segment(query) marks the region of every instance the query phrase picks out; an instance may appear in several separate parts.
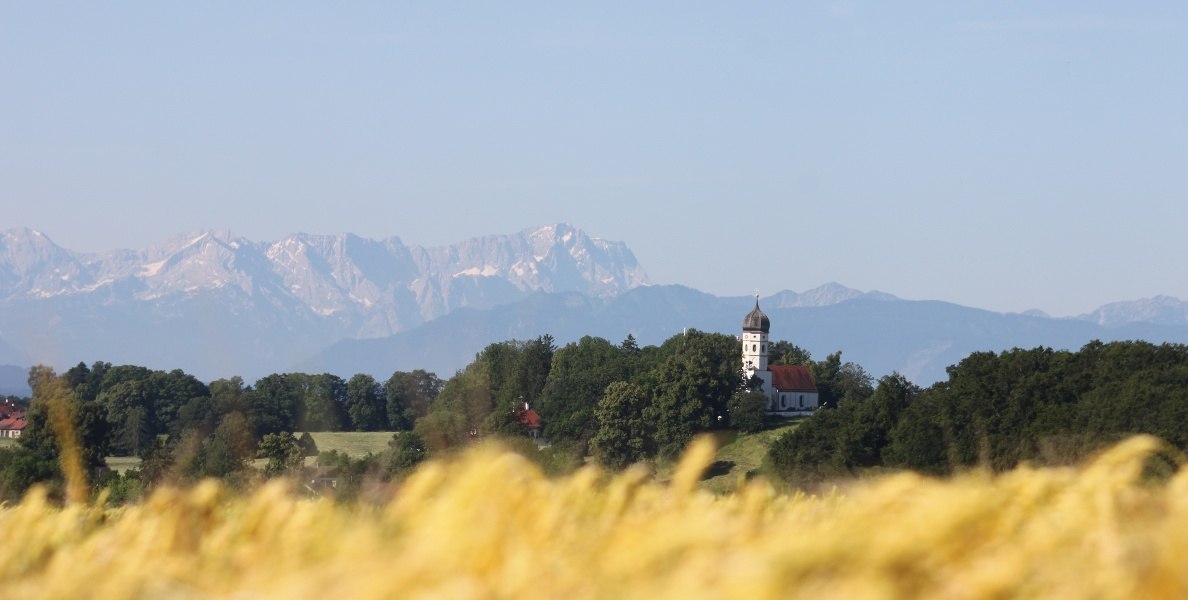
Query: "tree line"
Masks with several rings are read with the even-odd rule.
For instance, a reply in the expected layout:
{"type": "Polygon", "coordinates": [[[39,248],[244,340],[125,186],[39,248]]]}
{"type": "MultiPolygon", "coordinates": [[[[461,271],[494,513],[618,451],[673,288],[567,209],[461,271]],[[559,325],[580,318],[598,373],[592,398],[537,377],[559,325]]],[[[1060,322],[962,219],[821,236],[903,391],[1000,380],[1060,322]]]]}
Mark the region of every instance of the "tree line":
{"type": "MultiPolygon", "coordinates": [[[[345,380],[330,374],[273,373],[248,386],[239,376],[205,383],[181,371],[156,371],[134,365],[80,364],[59,375],[42,366],[29,373],[34,395],[20,447],[0,449],[0,494],[12,499],[33,482],[57,479],[58,440],[49,420],[49,398],[59,396],[67,407],[87,467],[98,474],[107,455],[137,455],[143,459],[135,475],[144,486],[168,477],[185,480],[216,476],[233,482],[250,476],[252,459],[267,458],[266,475],[294,474],[307,454],[316,453],[309,431],[396,431],[387,453],[363,460],[328,452],[318,458],[360,482],[366,476],[391,479],[432,453],[446,453],[485,438],[502,438],[550,472],[571,471],[590,457],[614,470],[642,460],[675,457],[696,433],[725,428],[753,431],[769,426],[765,397],[741,371],[741,343],[733,336],[689,330],[654,346],[640,347],[631,335],[618,344],[591,335],[558,348],[550,336],[493,343],[446,381],[427,371],[397,372],[382,382],[362,373],[345,380]],[[540,449],[526,437],[536,432],[549,441],[540,449]],[[538,421],[524,420],[528,408],[540,416],[538,421]]],[[[1188,348],[1139,342],[1092,343],[1075,352],[1038,349],[975,353],[948,369],[949,378],[924,390],[896,373],[875,381],[857,364],[842,361],[840,351],[815,362],[806,350],[778,340],[769,353],[772,364],[803,364],[813,371],[823,408],[770,446],[767,463],[773,475],[797,484],[884,468],[943,474],[974,465],[1006,470],[1024,461],[1071,462],[1108,443],[1134,433],[1151,433],[1184,450],[1188,445],[1188,348]]]]}
{"type": "MultiPolygon", "coordinates": [[[[741,344],[735,336],[688,330],[654,346],[640,347],[630,334],[619,345],[599,337],[588,336],[557,349],[548,335],[529,341],[511,341],[492,344],[476,355],[476,360],[445,383],[427,415],[415,423],[414,430],[432,451],[461,446],[474,438],[493,435],[523,435],[525,427],[518,418],[518,408],[529,405],[540,415],[543,436],[551,443],[544,457],[558,468],[579,464],[589,455],[609,468],[619,468],[643,460],[675,457],[696,433],[723,428],[756,430],[766,426],[766,395],[755,391],[759,380],[747,380],[741,368],[741,344]]],[[[844,398],[870,395],[872,380],[859,365],[842,362],[840,352],[829,355],[824,361],[814,362],[805,350],[783,341],[772,344],[771,357],[776,364],[805,364],[814,371],[823,402],[832,405],[844,398]]]]}
{"type": "MultiPolygon", "coordinates": [[[[48,419],[48,389],[60,390],[82,449],[85,466],[93,473],[103,472],[105,456],[140,456],[142,465],[133,473],[144,486],[168,477],[187,480],[216,476],[233,482],[246,476],[251,459],[268,458],[267,475],[293,473],[312,444],[309,431],[398,431],[389,453],[363,465],[343,455],[319,456],[319,462],[353,473],[381,471],[388,475],[408,468],[431,452],[448,452],[488,437],[502,437],[553,473],[574,469],[591,456],[611,469],[642,460],[676,456],[697,432],[729,427],[753,431],[766,425],[766,397],[754,391],[757,381],[746,381],[741,368],[741,343],[733,336],[689,330],[655,346],[640,347],[630,334],[618,345],[592,335],[558,348],[550,336],[493,343],[475,355],[475,360],[446,381],[427,371],[397,372],[382,382],[362,373],[345,380],[332,374],[277,373],[247,385],[239,376],[205,383],[180,370],[161,371],[133,365],[79,364],[59,375],[46,367],[36,367],[29,373],[34,396],[21,446],[0,451],[0,493],[12,498],[34,482],[57,478],[58,441],[48,419]],[[539,415],[540,434],[550,442],[540,451],[526,440],[531,431],[522,417],[529,407],[539,415]]],[[[775,342],[771,349],[773,363],[807,364],[814,370],[825,404],[870,394],[870,379],[858,365],[841,362],[839,352],[815,363],[806,351],[786,342],[775,342]]]]}
{"type": "MultiPolygon", "coordinates": [[[[28,422],[17,447],[0,449],[0,496],[14,500],[33,483],[61,481],[57,460],[61,443],[50,418],[52,401],[59,400],[70,420],[68,429],[77,436],[85,470],[111,479],[115,475],[105,472],[105,456],[141,456],[141,466],[134,474],[144,486],[166,477],[194,480],[204,477],[219,477],[233,482],[248,476],[252,459],[268,458],[267,475],[294,473],[305,454],[316,452],[311,437],[297,432],[324,431],[409,431],[414,421],[425,414],[443,384],[435,374],[426,371],[396,372],[381,384],[368,374],[358,374],[346,380],[331,374],[312,375],[301,373],[271,374],[248,386],[239,376],[206,384],[180,370],[160,371],[138,366],[97,362],[90,366],[81,363],[59,375],[44,365],[31,369],[29,383],[35,394],[26,414],[28,422]]],[[[393,451],[424,454],[419,441],[393,439],[393,451]]],[[[408,456],[390,457],[394,462],[408,462],[408,456]]]]}
{"type": "Polygon", "coordinates": [[[1025,461],[1042,464],[1070,464],[1128,436],[1141,433],[1155,435],[1181,451],[1188,447],[1188,347],[1177,344],[1156,345],[1139,341],[1103,343],[1095,340],[1077,351],[1061,351],[1045,348],[973,353],[947,370],[948,378],[923,390],[896,373],[880,379],[872,396],[841,401],[835,410],[819,412],[769,447],[769,461],[780,478],[801,484],[838,476],[850,476],[871,468],[908,469],[943,476],[972,466],[1006,471],[1025,461]]]}

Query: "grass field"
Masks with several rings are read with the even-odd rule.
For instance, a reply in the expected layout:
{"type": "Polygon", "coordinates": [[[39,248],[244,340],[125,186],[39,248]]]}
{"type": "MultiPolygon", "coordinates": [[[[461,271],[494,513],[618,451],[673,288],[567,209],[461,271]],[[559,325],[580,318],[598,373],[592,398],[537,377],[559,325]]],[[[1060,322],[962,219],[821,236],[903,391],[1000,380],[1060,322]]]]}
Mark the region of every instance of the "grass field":
{"type": "MultiPolygon", "coordinates": [[[[369,453],[378,454],[388,449],[388,443],[392,438],[394,432],[311,432],[319,451],[336,450],[354,457],[362,457],[369,453]]],[[[121,473],[139,466],[142,459],[135,457],[108,456],[106,462],[108,467],[121,473]]],[[[16,440],[0,439],[0,447],[16,444],[16,440]]],[[[253,461],[254,467],[262,469],[267,460],[258,459],[253,461]]],[[[313,465],[317,461],[313,456],[306,461],[308,465],[313,465]]]]}
{"type": "Polygon", "coordinates": [[[753,434],[723,432],[718,437],[719,448],[714,461],[708,468],[701,485],[703,489],[719,494],[737,491],[740,481],[758,474],[769,447],[777,439],[785,433],[797,428],[801,421],[797,420],[753,434]]]}
{"type": "Polygon", "coordinates": [[[369,453],[378,454],[388,449],[388,444],[392,439],[394,432],[310,432],[320,452],[334,450],[355,457],[362,457],[369,453]]]}
{"type": "MultiPolygon", "coordinates": [[[[770,445],[783,434],[798,427],[802,420],[786,421],[774,427],[753,434],[739,433],[733,430],[721,430],[710,433],[718,450],[702,477],[699,488],[718,494],[734,492],[739,488],[740,481],[745,481],[760,473],[761,467],[770,445]]],[[[652,464],[655,481],[662,483],[670,481],[677,466],[677,462],[661,459],[652,464]]]]}
{"type": "Polygon", "coordinates": [[[128,470],[139,467],[141,460],[139,457],[129,457],[109,456],[105,458],[106,465],[111,469],[122,474],[128,470]]]}
{"type": "Polygon", "coordinates": [[[0,438],[0,448],[4,448],[11,447],[18,445],[19,441],[17,439],[9,438],[0,438]]]}
{"type": "MultiPolygon", "coordinates": [[[[716,432],[715,437],[719,449],[701,484],[702,488],[717,494],[734,492],[740,483],[758,473],[769,446],[781,435],[797,427],[800,421],[794,421],[768,430],[752,434],[739,434],[733,431],[716,432]]],[[[378,454],[386,450],[394,432],[311,432],[319,451],[337,451],[357,458],[370,454],[378,454]]],[[[138,457],[111,456],[106,458],[108,467],[120,473],[138,467],[141,461],[138,457]]],[[[674,464],[659,464],[657,468],[657,481],[668,481],[674,464]]],[[[0,447],[15,445],[17,440],[0,439],[0,447]]],[[[262,468],[266,461],[258,458],[253,464],[258,468],[262,468]]],[[[316,463],[316,457],[309,457],[306,462],[310,467],[316,463]]]]}

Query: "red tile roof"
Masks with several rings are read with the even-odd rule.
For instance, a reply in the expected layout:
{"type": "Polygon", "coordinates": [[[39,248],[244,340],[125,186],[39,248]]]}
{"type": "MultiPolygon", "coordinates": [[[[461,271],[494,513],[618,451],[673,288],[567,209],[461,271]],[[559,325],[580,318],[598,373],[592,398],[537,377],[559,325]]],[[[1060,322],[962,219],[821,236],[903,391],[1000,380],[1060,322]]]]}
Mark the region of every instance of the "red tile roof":
{"type": "Polygon", "coordinates": [[[20,416],[16,416],[0,419],[0,430],[23,430],[27,425],[27,419],[22,415],[20,416]]]}
{"type": "Polygon", "coordinates": [[[779,391],[798,391],[817,392],[817,387],[808,367],[799,365],[773,365],[768,368],[772,374],[772,383],[774,388],[779,391]]]}
{"type": "Polygon", "coordinates": [[[531,408],[520,410],[515,412],[515,417],[520,424],[532,429],[539,429],[541,426],[540,416],[531,408]]]}

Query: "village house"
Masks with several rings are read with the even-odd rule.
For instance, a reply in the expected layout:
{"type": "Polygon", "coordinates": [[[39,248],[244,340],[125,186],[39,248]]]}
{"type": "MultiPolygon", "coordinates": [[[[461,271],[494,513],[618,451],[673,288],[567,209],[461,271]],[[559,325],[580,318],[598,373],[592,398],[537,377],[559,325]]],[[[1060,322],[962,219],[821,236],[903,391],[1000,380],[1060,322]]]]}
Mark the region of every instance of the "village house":
{"type": "Polygon", "coordinates": [[[0,438],[19,438],[27,425],[27,417],[24,409],[8,401],[0,405],[0,438]]]}

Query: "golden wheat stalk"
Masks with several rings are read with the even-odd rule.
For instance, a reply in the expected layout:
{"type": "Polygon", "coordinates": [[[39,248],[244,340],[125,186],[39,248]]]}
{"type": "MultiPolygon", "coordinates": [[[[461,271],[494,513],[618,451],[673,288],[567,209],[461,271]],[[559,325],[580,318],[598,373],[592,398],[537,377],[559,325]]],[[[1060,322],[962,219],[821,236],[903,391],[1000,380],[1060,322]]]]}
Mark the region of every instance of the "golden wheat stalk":
{"type": "Polygon", "coordinates": [[[1082,468],[1042,469],[1024,467],[999,476],[976,471],[943,481],[905,473],[849,483],[821,496],[779,494],[763,481],[747,481],[736,494],[718,497],[699,490],[698,477],[714,455],[711,443],[701,439],[689,449],[670,485],[656,483],[638,468],[612,476],[591,467],[560,479],[548,479],[528,461],[494,447],[477,448],[456,461],[427,463],[379,505],[342,505],[301,496],[285,483],[272,483],[246,496],[235,496],[213,481],[190,489],[162,488],[141,504],[115,509],[77,504],[56,508],[38,491],[0,513],[0,527],[13,542],[0,547],[0,575],[4,596],[18,598],[701,598],[986,598],[1011,597],[1188,598],[1188,469],[1182,468],[1167,481],[1144,480],[1143,467],[1164,447],[1150,437],[1136,437],[1112,449],[1082,468]]]}

